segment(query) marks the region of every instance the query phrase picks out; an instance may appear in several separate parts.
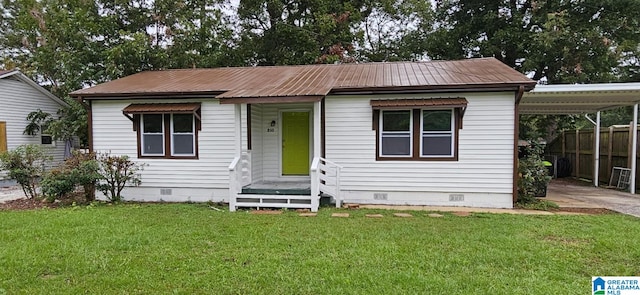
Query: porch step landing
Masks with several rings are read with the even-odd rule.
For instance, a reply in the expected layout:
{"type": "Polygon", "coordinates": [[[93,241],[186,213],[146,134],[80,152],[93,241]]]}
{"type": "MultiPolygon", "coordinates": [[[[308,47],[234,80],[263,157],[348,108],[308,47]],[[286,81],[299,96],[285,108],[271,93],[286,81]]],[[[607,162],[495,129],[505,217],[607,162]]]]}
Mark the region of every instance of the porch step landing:
{"type": "Polygon", "coordinates": [[[242,192],[238,196],[236,200],[236,207],[270,208],[312,209],[310,183],[308,182],[261,182],[253,183],[242,188],[242,192]]]}
{"type": "Polygon", "coordinates": [[[255,207],[259,209],[262,208],[279,208],[312,209],[311,199],[311,195],[277,195],[255,194],[240,194],[236,200],[236,207],[255,207]]]}
{"type": "Polygon", "coordinates": [[[274,195],[303,195],[310,196],[311,192],[309,182],[259,182],[257,183],[253,183],[242,188],[242,194],[274,195]]]}

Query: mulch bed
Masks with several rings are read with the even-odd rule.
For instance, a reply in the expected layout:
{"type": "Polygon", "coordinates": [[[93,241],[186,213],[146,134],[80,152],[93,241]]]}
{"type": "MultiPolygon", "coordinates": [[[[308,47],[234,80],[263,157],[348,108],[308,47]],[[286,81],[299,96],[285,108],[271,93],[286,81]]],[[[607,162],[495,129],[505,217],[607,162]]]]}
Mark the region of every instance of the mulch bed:
{"type": "MultiPolygon", "coordinates": [[[[56,208],[70,206],[75,200],[78,204],[82,204],[84,201],[80,194],[74,199],[68,199],[52,203],[45,200],[37,199],[20,199],[8,201],[4,203],[0,203],[0,210],[29,210],[45,208],[56,208]]],[[[602,214],[613,214],[618,212],[602,208],[562,208],[548,211],[555,212],[560,211],[565,212],[569,212],[589,214],[597,215],[602,214]]],[[[276,213],[282,213],[282,211],[275,211],[276,213]]],[[[251,212],[254,214],[259,214],[257,213],[251,212]]]]}
{"type": "Polygon", "coordinates": [[[4,203],[0,203],[0,210],[28,210],[44,208],[56,208],[61,206],[61,203],[52,203],[37,199],[19,199],[15,200],[8,201],[4,203]]]}
{"type": "Polygon", "coordinates": [[[609,209],[601,208],[568,208],[564,207],[566,208],[559,208],[561,209],[555,211],[559,211],[566,212],[580,213],[597,215],[604,214],[614,214],[618,212],[610,210],[609,209]]]}
{"type": "Polygon", "coordinates": [[[45,208],[51,208],[68,207],[75,203],[80,205],[83,204],[87,204],[86,200],[82,192],[74,192],[65,198],[61,200],[57,200],[54,202],[48,202],[47,200],[39,198],[37,199],[29,199],[25,198],[7,201],[3,203],[0,203],[0,210],[29,210],[45,208]]]}

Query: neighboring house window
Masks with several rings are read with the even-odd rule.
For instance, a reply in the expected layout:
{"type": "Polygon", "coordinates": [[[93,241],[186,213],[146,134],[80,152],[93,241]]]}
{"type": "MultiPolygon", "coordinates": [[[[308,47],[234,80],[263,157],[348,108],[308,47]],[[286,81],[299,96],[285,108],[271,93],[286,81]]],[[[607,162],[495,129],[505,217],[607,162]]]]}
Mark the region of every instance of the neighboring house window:
{"type": "Polygon", "coordinates": [[[465,98],[443,99],[436,99],[383,100],[370,102],[374,109],[374,126],[377,136],[377,160],[457,160],[458,130],[462,125],[462,119],[467,102],[465,98]],[[403,107],[407,109],[399,109],[403,107]]]}
{"type": "Polygon", "coordinates": [[[54,145],[54,143],[53,139],[51,135],[41,135],[41,144],[44,145],[54,145]]]}
{"type": "Polygon", "coordinates": [[[134,130],[138,130],[138,153],[139,157],[160,158],[197,158],[198,154],[197,145],[198,130],[200,130],[200,115],[199,117],[200,104],[133,104],[124,109],[123,113],[134,122],[134,130]]]}
{"type": "Polygon", "coordinates": [[[40,128],[40,135],[41,145],[50,146],[55,146],[55,141],[54,141],[52,136],[48,134],[43,134],[42,131],[47,130],[48,126],[49,125],[41,125],[40,128]]]}

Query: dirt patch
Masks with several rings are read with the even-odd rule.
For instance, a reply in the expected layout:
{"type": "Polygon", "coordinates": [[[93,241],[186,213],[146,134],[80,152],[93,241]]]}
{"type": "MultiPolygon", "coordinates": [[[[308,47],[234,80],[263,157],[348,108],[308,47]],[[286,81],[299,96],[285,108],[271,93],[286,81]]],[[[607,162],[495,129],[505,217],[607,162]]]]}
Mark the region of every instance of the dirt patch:
{"type": "Polygon", "coordinates": [[[3,203],[0,203],[0,210],[28,210],[44,208],[55,208],[60,207],[61,203],[52,203],[37,199],[19,199],[7,201],[3,203]]]}
{"type": "Polygon", "coordinates": [[[576,213],[591,214],[595,215],[606,214],[614,214],[618,212],[611,210],[603,208],[577,208],[565,207],[553,211],[569,212],[576,213]]]}
{"type": "Polygon", "coordinates": [[[48,202],[47,200],[43,199],[28,199],[24,198],[6,201],[0,204],[0,210],[29,210],[45,208],[55,208],[72,206],[74,203],[78,205],[87,204],[86,200],[84,198],[84,194],[79,192],[71,194],[66,198],[52,202],[48,202]]]}

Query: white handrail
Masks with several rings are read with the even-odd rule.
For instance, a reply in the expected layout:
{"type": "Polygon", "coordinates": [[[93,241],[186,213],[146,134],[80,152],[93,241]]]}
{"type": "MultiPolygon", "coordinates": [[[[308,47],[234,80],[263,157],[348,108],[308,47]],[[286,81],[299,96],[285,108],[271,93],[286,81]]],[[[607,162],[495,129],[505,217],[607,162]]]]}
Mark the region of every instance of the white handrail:
{"type": "Polygon", "coordinates": [[[239,183],[238,178],[238,174],[242,172],[237,170],[240,162],[240,157],[235,157],[229,166],[229,210],[232,212],[236,211],[236,201],[238,193],[240,192],[238,187],[239,183]]]}
{"type": "Polygon", "coordinates": [[[322,158],[318,157],[314,157],[316,158],[313,158],[312,163],[310,169],[312,171],[317,171],[319,166],[320,160],[322,158]]]}
{"type": "Polygon", "coordinates": [[[232,160],[231,164],[228,167],[229,171],[235,171],[237,168],[238,164],[240,161],[240,157],[236,157],[232,160]]]}
{"type": "Polygon", "coordinates": [[[329,165],[335,166],[341,169],[344,167],[334,162],[323,158],[319,158],[319,160],[321,160],[326,163],[331,164],[329,165]]]}
{"type": "Polygon", "coordinates": [[[317,189],[318,194],[323,193],[334,197],[338,208],[342,206],[342,197],[341,192],[340,177],[342,166],[334,162],[321,157],[313,158],[311,169],[312,185],[312,193],[315,193],[314,189],[317,189]],[[335,174],[331,175],[330,170],[334,168],[335,174]],[[317,183],[317,187],[313,185],[317,183]]]}

